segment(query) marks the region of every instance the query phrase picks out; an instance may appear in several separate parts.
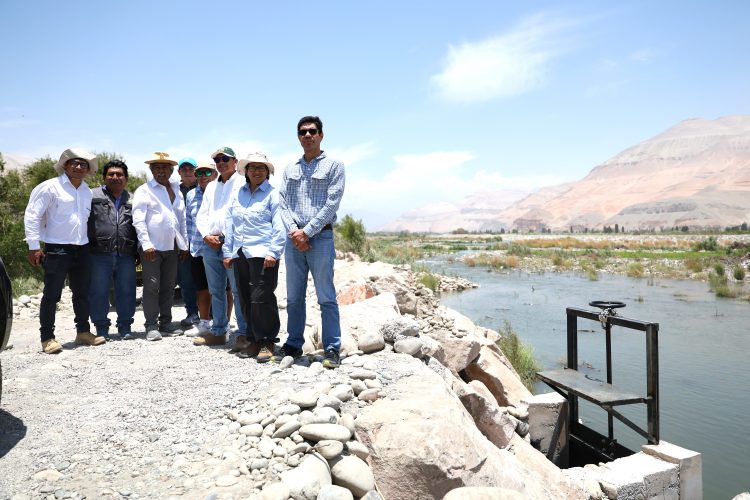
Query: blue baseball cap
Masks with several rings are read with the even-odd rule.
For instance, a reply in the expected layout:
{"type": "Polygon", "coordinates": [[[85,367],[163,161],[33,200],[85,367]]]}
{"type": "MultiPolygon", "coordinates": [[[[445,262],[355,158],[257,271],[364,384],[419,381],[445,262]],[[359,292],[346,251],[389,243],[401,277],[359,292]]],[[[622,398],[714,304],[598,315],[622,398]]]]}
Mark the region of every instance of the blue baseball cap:
{"type": "Polygon", "coordinates": [[[186,163],[192,166],[193,169],[197,168],[197,164],[196,160],[191,157],[183,157],[178,163],[178,168],[179,168],[184,164],[186,163]]]}

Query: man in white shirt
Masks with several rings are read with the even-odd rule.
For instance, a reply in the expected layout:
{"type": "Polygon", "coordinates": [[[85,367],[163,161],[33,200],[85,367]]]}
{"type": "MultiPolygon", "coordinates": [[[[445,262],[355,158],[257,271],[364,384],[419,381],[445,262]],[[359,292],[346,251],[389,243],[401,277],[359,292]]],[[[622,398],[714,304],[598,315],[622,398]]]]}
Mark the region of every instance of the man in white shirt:
{"type": "Polygon", "coordinates": [[[172,324],[171,308],[173,304],[179,258],[184,258],[188,248],[187,243],[185,217],[185,204],[177,182],[169,182],[177,161],[169,159],[168,153],[156,152],[153,158],[144,162],[149,165],[153,178],[138,188],[134,194],[133,209],[133,223],[138,237],[144,287],[142,300],[145,319],[146,339],[151,341],[160,340],[163,334],[182,334],[182,330],[172,324]]]}
{"type": "Polygon", "coordinates": [[[228,279],[230,284],[234,301],[238,329],[236,342],[232,352],[244,350],[251,346],[247,339],[247,324],[241,310],[239,297],[233,269],[224,268],[222,248],[224,237],[224,221],[227,208],[236,197],[239,190],[245,183],[245,179],[236,172],[238,160],[233,149],[229,147],[223,147],[214,152],[212,156],[219,174],[218,180],[207,185],[196,221],[196,226],[203,239],[205,244],[201,251],[210,293],[212,298],[212,309],[213,321],[211,332],[202,334],[194,340],[194,345],[225,345],[228,327],[227,302],[225,291],[228,279]]]}
{"type": "Polygon", "coordinates": [[[87,224],[91,208],[92,193],[83,178],[97,171],[98,163],[96,156],[83,150],[68,149],[63,152],[54,168],[59,176],[40,183],[32,192],[24,215],[25,235],[29,249],[28,260],[35,267],[42,266],[44,270],[44,288],[40,308],[40,328],[42,351],[48,354],[58,353],[63,349],[54,336],[56,306],[60,299],[67,277],[73,296],[74,319],[77,333],[74,343],[85,345],[100,345],[105,343],[105,338],[90,333],[88,293],[90,275],[87,224]],[[45,243],[43,251],[40,246],[40,241],[45,243]]]}

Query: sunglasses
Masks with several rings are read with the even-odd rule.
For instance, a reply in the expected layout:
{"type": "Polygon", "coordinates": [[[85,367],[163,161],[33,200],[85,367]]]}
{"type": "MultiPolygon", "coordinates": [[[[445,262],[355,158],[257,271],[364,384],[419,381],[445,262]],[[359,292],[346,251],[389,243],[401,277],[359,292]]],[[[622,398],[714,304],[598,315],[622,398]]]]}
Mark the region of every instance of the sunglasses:
{"type": "Polygon", "coordinates": [[[225,163],[229,162],[232,158],[232,157],[224,155],[222,155],[214,158],[214,162],[217,164],[221,163],[225,163]]]}
{"type": "Polygon", "coordinates": [[[210,170],[200,170],[195,172],[195,176],[198,177],[210,177],[214,175],[214,171],[210,170]]]}
{"type": "Polygon", "coordinates": [[[89,167],[89,165],[87,161],[79,159],[75,159],[68,162],[68,164],[72,167],[90,168],[89,167]]]}
{"type": "Polygon", "coordinates": [[[245,169],[249,172],[261,172],[266,170],[268,168],[265,166],[249,166],[245,169]]]}
{"type": "Polygon", "coordinates": [[[318,129],[314,128],[310,128],[312,129],[302,129],[298,130],[298,134],[301,138],[302,137],[306,136],[308,133],[312,136],[316,136],[318,133],[318,129]]]}

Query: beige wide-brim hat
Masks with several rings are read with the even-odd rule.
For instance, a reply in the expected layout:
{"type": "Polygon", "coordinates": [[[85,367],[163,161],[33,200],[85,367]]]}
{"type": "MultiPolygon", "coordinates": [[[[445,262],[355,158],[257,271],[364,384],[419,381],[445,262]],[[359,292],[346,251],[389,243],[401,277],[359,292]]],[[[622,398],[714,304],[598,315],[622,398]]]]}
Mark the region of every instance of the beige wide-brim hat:
{"type": "Polygon", "coordinates": [[[143,162],[150,165],[153,164],[168,164],[173,166],[177,166],[177,161],[170,159],[168,153],[160,152],[154,152],[152,158],[143,162]]]}
{"type": "Polygon", "coordinates": [[[256,152],[249,155],[244,159],[239,160],[238,166],[237,170],[240,175],[244,177],[245,175],[247,165],[251,163],[259,163],[264,164],[268,167],[270,175],[274,175],[274,168],[273,164],[269,161],[264,153],[256,152]]]}
{"type": "Polygon", "coordinates": [[[98,168],[98,159],[96,155],[81,149],[66,149],[62,154],[58,162],[54,166],[55,171],[60,175],[64,173],[64,167],[67,161],[79,158],[86,160],[88,163],[90,168],[87,175],[92,175],[96,173],[98,168]]]}

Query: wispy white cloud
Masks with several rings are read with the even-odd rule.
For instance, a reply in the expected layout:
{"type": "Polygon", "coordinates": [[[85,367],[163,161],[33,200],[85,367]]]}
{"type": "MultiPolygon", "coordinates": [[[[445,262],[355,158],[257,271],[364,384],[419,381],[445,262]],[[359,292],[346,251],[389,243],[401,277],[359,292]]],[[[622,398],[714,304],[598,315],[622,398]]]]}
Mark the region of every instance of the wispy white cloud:
{"type": "Polygon", "coordinates": [[[538,15],[524,21],[511,31],[482,41],[449,47],[442,72],[432,77],[432,82],[436,87],[440,96],[446,100],[462,102],[478,102],[521,94],[544,85],[549,63],[569,47],[568,32],[576,22],[571,20],[560,18],[553,19],[545,15],[538,15]]]}
{"type": "Polygon", "coordinates": [[[652,49],[648,48],[644,48],[634,52],[630,55],[630,59],[640,62],[648,62],[652,60],[656,55],[656,54],[652,49]]]}
{"type": "Polygon", "coordinates": [[[474,193],[485,191],[516,189],[530,192],[537,188],[561,183],[566,180],[556,175],[508,176],[490,168],[477,169],[475,165],[480,160],[470,151],[437,151],[428,153],[394,156],[384,167],[380,176],[351,175],[347,177],[347,186],[341,209],[341,213],[378,213],[380,219],[392,219],[409,210],[437,202],[454,202],[474,193]]]}

